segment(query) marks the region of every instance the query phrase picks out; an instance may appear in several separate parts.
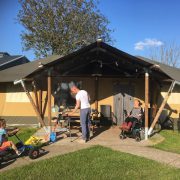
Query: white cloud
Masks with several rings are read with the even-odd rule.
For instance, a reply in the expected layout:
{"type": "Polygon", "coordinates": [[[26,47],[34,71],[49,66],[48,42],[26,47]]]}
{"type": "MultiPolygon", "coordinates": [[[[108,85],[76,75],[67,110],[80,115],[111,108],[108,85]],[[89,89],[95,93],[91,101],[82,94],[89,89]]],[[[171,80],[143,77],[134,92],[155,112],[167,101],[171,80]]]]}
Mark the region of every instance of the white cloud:
{"type": "Polygon", "coordinates": [[[163,44],[163,42],[156,39],[152,39],[148,38],[143,41],[140,41],[136,43],[135,44],[134,49],[137,50],[144,50],[144,48],[149,47],[156,47],[164,45],[163,44]]]}

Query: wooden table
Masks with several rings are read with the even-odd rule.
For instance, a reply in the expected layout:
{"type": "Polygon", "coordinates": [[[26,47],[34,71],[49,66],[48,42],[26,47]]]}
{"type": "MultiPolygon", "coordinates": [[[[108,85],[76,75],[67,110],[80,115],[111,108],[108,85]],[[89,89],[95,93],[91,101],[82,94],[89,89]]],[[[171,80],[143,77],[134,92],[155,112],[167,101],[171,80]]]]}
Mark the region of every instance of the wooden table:
{"type": "Polygon", "coordinates": [[[62,123],[67,122],[67,131],[69,134],[71,141],[72,143],[72,140],[73,142],[71,133],[72,127],[72,123],[80,123],[80,112],[76,112],[71,115],[68,115],[67,117],[66,113],[68,114],[72,112],[73,111],[68,111],[64,112],[57,112],[55,113],[57,118],[58,117],[59,117],[60,114],[62,116],[59,122],[62,123]]]}
{"type": "MultiPolygon", "coordinates": [[[[72,123],[80,123],[80,112],[75,112],[77,113],[73,113],[73,114],[68,116],[64,116],[63,120],[64,118],[68,118],[69,116],[68,124],[69,122],[69,126],[70,136],[71,138],[71,136],[72,123]]],[[[94,130],[94,126],[91,122],[90,125],[90,134],[94,135],[93,134],[94,130]]],[[[68,113],[70,113],[69,111],[68,113]]],[[[81,127],[81,124],[80,125],[81,127]]],[[[72,143],[72,140],[71,141],[72,143]]]]}
{"type": "MultiPolygon", "coordinates": [[[[69,111],[67,111],[63,113],[61,112],[55,112],[57,118],[60,114],[62,115],[62,119],[59,121],[62,122],[62,123],[66,121],[68,122],[68,130],[71,141],[72,143],[71,129],[72,131],[72,123],[79,123],[80,125],[80,111],[78,111],[72,114],[73,115],[68,115],[67,117],[66,113],[69,114],[72,112],[71,110],[69,111]]],[[[93,135],[94,128],[92,124],[91,123],[90,129],[90,133],[92,132],[93,135]]]]}

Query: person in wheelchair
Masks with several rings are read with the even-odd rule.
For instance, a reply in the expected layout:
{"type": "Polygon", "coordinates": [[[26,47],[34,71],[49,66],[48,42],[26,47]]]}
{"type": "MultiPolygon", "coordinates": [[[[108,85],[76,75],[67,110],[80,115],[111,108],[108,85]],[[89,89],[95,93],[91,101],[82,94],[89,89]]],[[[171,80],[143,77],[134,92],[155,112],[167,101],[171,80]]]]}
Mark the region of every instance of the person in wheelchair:
{"type": "Polygon", "coordinates": [[[136,99],[134,101],[134,106],[130,113],[127,116],[124,123],[120,126],[120,130],[121,129],[124,131],[130,131],[134,127],[136,123],[141,121],[142,120],[143,112],[142,107],[140,105],[140,101],[136,99]]]}

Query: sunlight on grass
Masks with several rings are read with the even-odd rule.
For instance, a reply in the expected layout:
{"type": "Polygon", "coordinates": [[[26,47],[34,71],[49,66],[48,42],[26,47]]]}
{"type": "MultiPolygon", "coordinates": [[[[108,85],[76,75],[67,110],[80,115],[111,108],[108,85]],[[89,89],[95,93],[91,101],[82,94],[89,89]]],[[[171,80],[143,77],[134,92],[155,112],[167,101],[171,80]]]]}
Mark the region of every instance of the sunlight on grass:
{"type": "MultiPolygon", "coordinates": [[[[20,130],[17,134],[20,139],[24,142],[37,131],[37,128],[36,128],[22,127],[24,128],[19,128],[20,130]]],[[[18,141],[18,139],[14,136],[7,138],[15,143],[19,142],[18,141]]]]}
{"type": "Polygon", "coordinates": [[[179,153],[180,155],[180,133],[176,131],[168,130],[164,130],[159,133],[165,138],[161,143],[160,143],[153,146],[153,147],[163,150],[172,152],[177,153],[179,153]]]}
{"type": "Polygon", "coordinates": [[[82,150],[67,154],[55,157],[47,160],[43,160],[23,167],[4,172],[0,174],[0,179],[32,179],[51,180],[55,179],[76,180],[82,179],[86,180],[117,179],[162,179],[180,179],[180,173],[179,169],[172,168],[154,161],[128,154],[123,153],[99,146],[96,146],[91,148],[82,150]]]}

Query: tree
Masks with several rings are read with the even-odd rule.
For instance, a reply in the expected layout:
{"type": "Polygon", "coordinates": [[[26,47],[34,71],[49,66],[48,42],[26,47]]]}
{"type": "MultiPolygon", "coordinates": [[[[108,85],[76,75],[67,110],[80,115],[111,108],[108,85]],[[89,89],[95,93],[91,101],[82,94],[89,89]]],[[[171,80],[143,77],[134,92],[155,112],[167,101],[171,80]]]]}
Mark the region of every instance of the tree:
{"type": "Polygon", "coordinates": [[[179,67],[180,63],[180,46],[174,42],[170,43],[165,43],[161,46],[155,48],[151,48],[150,51],[150,53],[149,58],[156,61],[158,60],[163,63],[169,65],[173,67],[179,67]]]}
{"type": "Polygon", "coordinates": [[[99,38],[106,42],[112,42],[110,34],[111,30],[107,28],[109,22],[105,16],[101,14],[97,8],[97,4],[96,0],[19,0],[22,7],[18,14],[18,22],[22,24],[25,28],[25,31],[21,34],[23,45],[24,50],[28,50],[33,49],[37,57],[47,56],[52,54],[56,54],[65,55],[78,49],[95,41],[99,38]]]}

